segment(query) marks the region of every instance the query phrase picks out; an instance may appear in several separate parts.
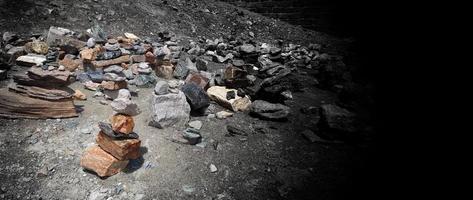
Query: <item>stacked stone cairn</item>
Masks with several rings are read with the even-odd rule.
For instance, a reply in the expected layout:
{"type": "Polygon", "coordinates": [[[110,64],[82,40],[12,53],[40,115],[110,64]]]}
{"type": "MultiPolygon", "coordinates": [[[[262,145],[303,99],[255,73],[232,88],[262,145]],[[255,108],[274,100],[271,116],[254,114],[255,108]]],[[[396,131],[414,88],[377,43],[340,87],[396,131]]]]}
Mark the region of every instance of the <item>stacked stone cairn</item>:
{"type": "Polygon", "coordinates": [[[110,123],[99,122],[100,131],[95,139],[97,144],[87,149],[83,155],[80,163],[83,168],[94,172],[101,177],[106,177],[114,175],[125,169],[128,164],[130,159],[137,159],[141,156],[140,149],[141,142],[138,135],[133,131],[134,125],[134,121],[133,117],[141,113],[140,109],[137,106],[131,99],[131,96],[129,91],[125,89],[120,89],[117,98],[112,101],[111,106],[115,114],[110,119],[110,123]]]}

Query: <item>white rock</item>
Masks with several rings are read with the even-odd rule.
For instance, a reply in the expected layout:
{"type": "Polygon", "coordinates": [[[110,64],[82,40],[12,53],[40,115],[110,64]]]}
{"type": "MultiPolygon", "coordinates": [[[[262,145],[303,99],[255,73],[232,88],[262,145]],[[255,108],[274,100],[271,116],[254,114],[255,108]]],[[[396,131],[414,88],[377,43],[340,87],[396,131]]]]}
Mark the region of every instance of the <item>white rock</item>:
{"type": "Polygon", "coordinates": [[[213,173],[217,172],[218,169],[217,168],[214,164],[210,164],[210,169],[211,173],[213,173]]]}
{"type": "Polygon", "coordinates": [[[236,92],[237,94],[237,90],[233,89],[227,89],[226,87],[220,86],[211,86],[207,91],[207,93],[210,99],[216,102],[222,106],[233,111],[243,111],[247,110],[250,106],[251,102],[248,96],[243,97],[243,98],[237,95],[236,94],[234,99],[227,100],[226,95],[227,97],[227,92],[232,91],[236,92]]]}
{"type": "Polygon", "coordinates": [[[171,127],[175,127],[177,129],[184,128],[187,123],[189,119],[191,109],[189,105],[183,92],[179,91],[177,94],[171,93],[163,95],[157,95],[153,94],[153,99],[151,103],[152,109],[152,118],[149,124],[151,126],[159,128],[171,127]]]}
{"type": "Polygon", "coordinates": [[[126,37],[130,39],[135,40],[139,39],[139,37],[132,33],[125,32],[124,34],[125,36],[126,37]]]}
{"type": "Polygon", "coordinates": [[[190,122],[188,124],[190,127],[198,130],[201,129],[202,125],[202,122],[198,120],[190,122]]]}
{"type": "Polygon", "coordinates": [[[216,113],[216,118],[219,119],[223,119],[233,116],[233,113],[225,111],[221,111],[216,113]]]}

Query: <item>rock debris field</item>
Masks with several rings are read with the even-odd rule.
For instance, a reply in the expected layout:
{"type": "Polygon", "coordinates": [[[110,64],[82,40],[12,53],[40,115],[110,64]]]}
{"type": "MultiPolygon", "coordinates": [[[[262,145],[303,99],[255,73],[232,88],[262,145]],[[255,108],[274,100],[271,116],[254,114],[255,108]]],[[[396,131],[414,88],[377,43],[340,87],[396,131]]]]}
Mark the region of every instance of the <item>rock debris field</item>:
{"type": "MultiPolygon", "coordinates": [[[[81,19],[78,26],[39,25],[35,27],[39,32],[26,32],[20,27],[2,31],[0,60],[0,199],[262,199],[335,199],[348,197],[358,180],[356,174],[362,172],[374,133],[366,109],[357,102],[351,91],[357,83],[352,79],[350,66],[341,54],[340,40],[324,38],[302,43],[296,39],[260,34],[261,28],[247,28],[248,22],[237,29],[243,32],[227,34],[223,31],[198,35],[199,28],[203,26],[197,19],[188,21],[190,29],[177,30],[172,26],[148,34],[140,28],[136,30],[120,31],[107,22],[108,17],[118,15],[109,11],[96,16],[83,28],[81,19]]],[[[177,2],[157,1],[163,12],[182,17],[187,8],[198,9],[199,15],[226,16],[230,14],[239,16],[236,20],[251,19],[272,20],[219,2],[206,7],[194,1],[177,2]],[[224,7],[219,14],[219,5],[224,7]]],[[[52,15],[46,21],[65,17],[66,3],[44,4],[30,12],[40,15],[52,15]],[[44,7],[53,9],[48,13],[38,12],[44,7]]],[[[83,5],[90,10],[102,1],[86,1],[83,5]]],[[[186,18],[193,18],[195,13],[189,12],[186,18]]],[[[140,1],[135,5],[146,5],[140,1]]],[[[9,2],[0,1],[3,6],[9,2]]]]}

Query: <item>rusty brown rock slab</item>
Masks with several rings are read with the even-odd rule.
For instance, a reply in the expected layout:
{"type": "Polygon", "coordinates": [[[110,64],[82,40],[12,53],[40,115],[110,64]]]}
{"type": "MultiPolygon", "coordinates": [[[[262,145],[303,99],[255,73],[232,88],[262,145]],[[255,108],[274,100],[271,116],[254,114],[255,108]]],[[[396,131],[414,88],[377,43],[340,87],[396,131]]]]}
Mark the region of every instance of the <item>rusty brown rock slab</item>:
{"type": "Polygon", "coordinates": [[[104,150],[112,155],[119,160],[137,159],[141,156],[140,151],[140,147],[141,141],[138,139],[116,139],[112,138],[105,134],[100,131],[96,138],[96,143],[104,150]]]}
{"type": "Polygon", "coordinates": [[[72,98],[68,99],[55,100],[55,101],[39,99],[40,98],[33,98],[26,95],[22,95],[14,92],[10,92],[7,88],[2,88],[0,91],[0,117],[17,118],[30,118],[35,119],[58,118],[63,118],[78,117],[72,98]]]}
{"type": "Polygon", "coordinates": [[[129,55],[125,55],[117,58],[108,60],[92,61],[93,66],[97,68],[101,68],[112,65],[120,65],[122,63],[129,63],[130,61],[130,57],[129,55]]]}
{"type": "Polygon", "coordinates": [[[113,156],[108,153],[98,146],[94,146],[87,149],[85,153],[82,156],[80,163],[81,166],[86,169],[95,172],[98,176],[102,177],[106,177],[114,175],[126,168],[129,161],[127,160],[119,160],[113,156]]]}

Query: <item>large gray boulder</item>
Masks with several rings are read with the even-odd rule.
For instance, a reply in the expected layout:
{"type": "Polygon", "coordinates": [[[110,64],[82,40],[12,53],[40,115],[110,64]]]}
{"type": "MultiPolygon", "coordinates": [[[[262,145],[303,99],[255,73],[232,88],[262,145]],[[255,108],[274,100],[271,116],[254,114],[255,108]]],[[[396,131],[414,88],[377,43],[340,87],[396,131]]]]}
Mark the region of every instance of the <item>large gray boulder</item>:
{"type": "Polygon", "coordinates": [[[152,105],[152,113],[151,120],[148,125],[159,128],[172,127],[178,129],[184,129],[189,119],[191,109],[190,106],[187,102],[186,97],[183,92],[179,91],[178,93],[171,93],[163,95],[159,95],[153,94],[151,105],[152,105]]]}

